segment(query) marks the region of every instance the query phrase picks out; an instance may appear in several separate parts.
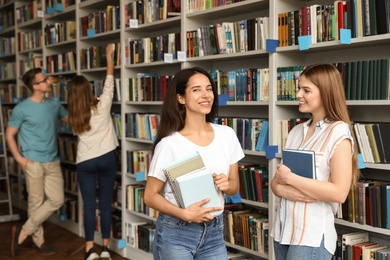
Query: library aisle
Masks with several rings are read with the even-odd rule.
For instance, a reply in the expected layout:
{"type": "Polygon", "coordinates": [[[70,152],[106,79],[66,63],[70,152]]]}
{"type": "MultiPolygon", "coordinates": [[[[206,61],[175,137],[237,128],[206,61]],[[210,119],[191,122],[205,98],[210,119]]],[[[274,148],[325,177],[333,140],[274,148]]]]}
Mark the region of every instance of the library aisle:
{"type": "MultiPolygon", "coordinates": [[[[17,221],[0,223],[0,233],[3,241],[0,244],[0,259],[5,260],[18,259],[23,260],[27,259],[31,260],[50,259],[59,259],[84,260],[84,238],[78,236],[58,226],[48,222],[44,222],[45,239],[51,247],[53,247],[58,253],[53,256],[44,256],[37,253],[31,248],[32,242],[31,238],[29,238],[23,243],[18,252],[18,256],[14,259],[11,254],[11,230],[13,224],[22,225],[25,220],[21,220],[17,221]]],[[[111,256],[112,260],[119,260],[126,259],[112,252],[111,256]]],[[[100,253],[101,249],[100,245],[95,247],[95,248],[98,253],[100,253]]]]}

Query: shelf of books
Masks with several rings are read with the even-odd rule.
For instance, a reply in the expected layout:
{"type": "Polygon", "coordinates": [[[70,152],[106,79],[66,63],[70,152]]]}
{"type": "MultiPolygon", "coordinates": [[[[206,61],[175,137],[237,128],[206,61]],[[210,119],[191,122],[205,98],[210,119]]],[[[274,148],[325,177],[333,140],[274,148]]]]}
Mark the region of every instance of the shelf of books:
{"type": "MultiPolygon", "coordinates": [[[[357,138],[362,180],[340,209],[336,222],[342,243],[342,235],[355,231],[366,231],[378,245],[389,246],[387,197],[390,145],[387,133],[390,125],[389,108],[389,14],[384,1],[369,1],[363,12],[362,1],[340,1],[324,0],[316,1],[262,0],[228,1],[222,4],[200,1],[168,1],[156,11],[142,1],[125,0],[105,1],[82,0],[68,1],[35,0],[28,3],[0,0],[1,4],[0,43],[1,101],[10,105],[3,115],[7,115],[17,102],[28,95],[19,78],[29,67],[42,66],[53,81],[53,96],[66,104],[66,87],[73,74],[84,74],[91,82],[97,96],[103,85],[105,70],[105,45],[110,42],[116,43],[115,66],[115,98],[112,112],[120,143],[118,154],[120,167],[115,188],[113,246],[120,255],[134,259],[152,259],[150,244],[158,212],[143,206],[142,197],[153,144],[159,119],[159,113],[166,90],[173,75],[180,69],[192,66],[201,66],[210,72],[219,89],[219,114],[216,123],[228,125],[235,129],[246,156],[240,163],[240,194],[226,198],[224,233],[227,247],[255,259],[265,258],[274,259],[272,239],[268,237],[268,225],[272,224],[276,200],[268,186],[268,182],[281,158],[289,128],[310,117],[299,113],[294,91],[297,78],[305,65],[322,62],[336,64],[343,78],[349,108],[357,138]],[[266,152],[269,147],[277,147],[273,156],[266,152]]],[[[70,185],[69,196],[77,199],[78,218],[69,229],[82,236],[81,206],[80,195],[70,185]]],[[[15,182],[12,194],[19,199],[24,193],[16,163],[11,167],[15,182]]],[[[65,177],[72,180],[74,164],[64,161],[65,177]]],[[[66,227],[59,213],[55,221],[66,227]]],[[[67,209],[74,207],[76,202],[70,202],[67,209]]],[[[75,216],[74,211],[66,216],[75,216]]],[[[100,242],[98,230],[96,240],[100,242]]]]}
{"type": "MultiPolygon", "coordinates": [[[[282,149],[290,125],[285,123],[297,118],[301,120],[308,117],[297,113],[295,97],[296,72],[302,70],[303,66],[316,63],[331,63],[337,66],[342,76],[348,105],[358,146],[359,166],[361,173],[361,179],[356,188],[352,189],[345,203],[340,205],[340,209],[336,217],[336,221],[340,244],[336,256],[346,253],[344,237],[350,236],[349,232],[363,231],[370,235],[361,242],[370,241],[376,248],[389,246],[388,217],[387,187],[389,179],[388,173],[389,139],[383,132],[390,126],[390,118],[388,114],[379,112],[388,110],[389,102],[389,60],[390,54],[386,46],[389,39],[388,19],[389,13],[380,2],[370,2],[363,13],[362,5],[364,1],[318,1],[314,3],[303,1],[279,1],[273,4],[274,25],[270,26],[278,36],[279,46],[270,59],[276,72],[272,76],[271,80],[276,87],[270,95],[274,95],[271,116],[275,121],[273,126],[279,125],[279,134],[271,134],[269,142],[281,144],[282,149]],[[297,26],[300,19],[305,26],[297,26]],[[302,44],[307,40],[308,45],[302,44]],[[306,32],[301,30],[309,28],[306,32]]],[[[355,254],[362,255],[361,244],[353,247],[360,248],[355,254]]]]}

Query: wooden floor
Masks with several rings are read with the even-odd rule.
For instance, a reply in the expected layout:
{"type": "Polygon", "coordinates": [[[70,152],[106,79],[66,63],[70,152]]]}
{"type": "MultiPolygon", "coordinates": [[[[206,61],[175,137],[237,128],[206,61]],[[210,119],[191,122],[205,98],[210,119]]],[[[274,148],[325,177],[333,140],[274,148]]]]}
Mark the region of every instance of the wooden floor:
{"type": "MultiPolygon", "coordinates": [[[[21,225],[25,222],[24,220],[8,222],[0,223],[0,239],[2,240],[0,243],[0,260],[13,259],[27,260],[50,259],[59,259],[84,260],[84,238],[78,236],[56,225],[46,222],[44,223],[45,237],[45,241],[59,253],[53,256],[43,256],[36,252],[31,248],[32,242],[31,238],[26,239],[18,251],[18,255],[16,258],[12,258],[11,251],[11,230],[13,224],[21,225]]],[[[112,260],[126,259],[116,254],[111,253],[112,260]]],[[[98,254],[100,253],[102,247],[96,246],[95,248],[98,254]]]]}

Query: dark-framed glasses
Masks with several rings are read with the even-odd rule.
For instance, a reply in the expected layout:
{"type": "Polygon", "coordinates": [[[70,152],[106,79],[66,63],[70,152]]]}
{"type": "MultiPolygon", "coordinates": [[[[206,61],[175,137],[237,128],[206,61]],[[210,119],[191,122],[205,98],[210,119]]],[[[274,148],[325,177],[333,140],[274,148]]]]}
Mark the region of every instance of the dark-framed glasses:
{"type": "Polygon", "coordinates": [[[42,81],[36,82],[34,83],[36,84],[40,84],[48,81],[49,80],[48,77],[45,77],[42,81]]]}

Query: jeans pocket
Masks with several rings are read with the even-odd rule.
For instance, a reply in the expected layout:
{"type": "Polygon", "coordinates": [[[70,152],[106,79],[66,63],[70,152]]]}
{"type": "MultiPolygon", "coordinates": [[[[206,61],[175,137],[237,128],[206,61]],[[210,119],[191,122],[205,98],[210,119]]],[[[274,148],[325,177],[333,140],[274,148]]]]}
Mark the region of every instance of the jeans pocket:
{"type": "Polygon", "coordinates": [[[161,226],[169,228],[179,228],[185,224],[186,222],[180,219],[164,214],[160,213],[159,218],[161,226]]]}

